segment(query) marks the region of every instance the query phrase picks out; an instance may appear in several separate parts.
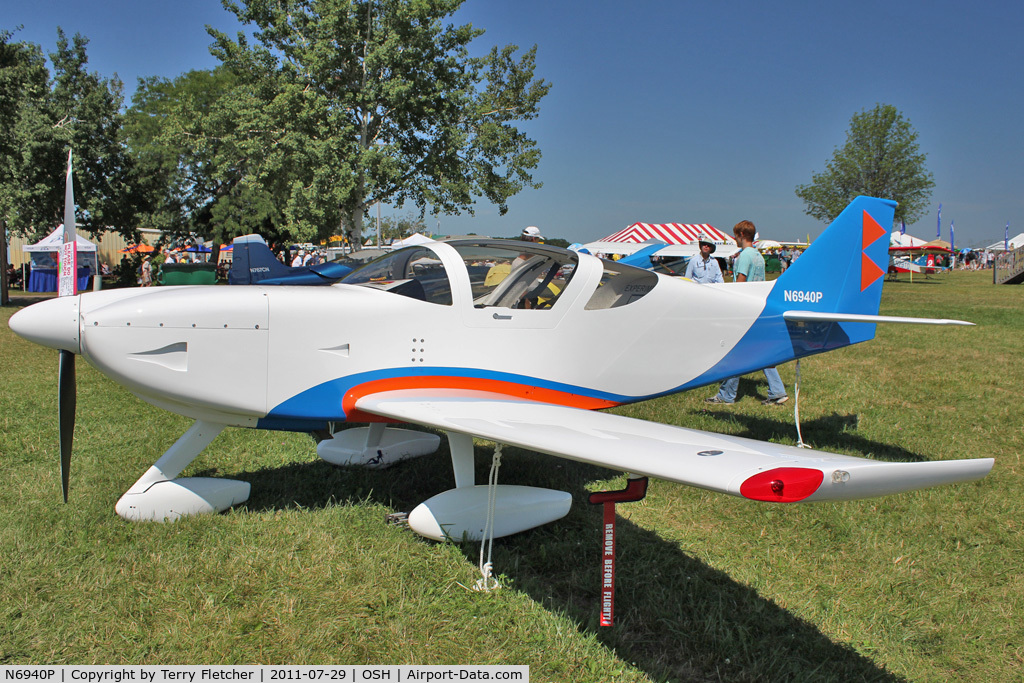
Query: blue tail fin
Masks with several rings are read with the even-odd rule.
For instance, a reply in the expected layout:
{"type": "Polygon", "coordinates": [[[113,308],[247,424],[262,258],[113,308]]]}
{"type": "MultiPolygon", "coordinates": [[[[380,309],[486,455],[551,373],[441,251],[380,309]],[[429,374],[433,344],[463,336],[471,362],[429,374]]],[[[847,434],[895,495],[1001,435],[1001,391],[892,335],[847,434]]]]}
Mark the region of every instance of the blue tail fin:
{"type": "MultiPolygon", "coordinates": [[[[786,313],[804,312],[874,316],[878,314],[884,278],[888,265],[888,248],[896,202],[862,196],[854,199],[812,245],[778,278],[767,299],[764,316],[776,318],[786,313]]],[[[787,339],[781,343],[793,358],[830,350],[873,339],[875,334],[875,324],[868,322],[791,322],[786,322],[787,339]]]]}
{"type": "Polygon", "coordinates": [[[243,285],[256,284],[266,279],[287,275],[290,269],[279,261],[273,254],[263,238],[258,235],[245,235],[234,239],[232,251],[232,264],[228,277],[228,283],[232,285],[243,285]]]}
{"type": "Polygon", "coordinates": [[[891,201],[859,196],[845,209],[810,247],[774,282],[766,297],[764,309],[733,349],[714,367],[681,387],[687,389],[868,340],[874,337],[874,322],[851,322],[837,320],[843,316],[876,316],[879,309],[884,276],[887,269],[889,237],[896,204],[891,201]],[[805,312],[801,319],[787,319],[786,313],[805,312]]]}
{"type": "Polygon", "coordinates": [[[633,266],[644,269],[650,269],[652,264],[651,258],[654,254],[668,246],[666,242],[658,242],[644,247],[627,256],[621,258],[615,263],[633,266]]]}
{"type": "Polygon", "coordinates": [[[774,311],[792,310],[873,315],[878,313],[884,276],[888,266],[888,248],[896,202],[862,196],[854,199],[812,245],[779,277],[767,302],[767,309],[774,311]]]}
{"type": "Polygon", "coordinates": [[[246,235],[234,239],[232,265],[228,278],[228,284],[242,284],[322,286],[335,283],[352,271],[350,267],[336,262],[324,263],[313,266],[287,266],[278,261],[260,235],[246,235]]]}

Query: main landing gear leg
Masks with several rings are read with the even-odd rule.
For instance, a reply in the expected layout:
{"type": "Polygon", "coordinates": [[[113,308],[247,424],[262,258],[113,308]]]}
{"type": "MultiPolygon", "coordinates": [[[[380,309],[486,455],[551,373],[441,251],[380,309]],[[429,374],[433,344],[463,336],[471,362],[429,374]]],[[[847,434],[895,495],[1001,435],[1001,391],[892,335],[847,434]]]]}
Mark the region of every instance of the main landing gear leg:
{"type": "Polygon", "coordinates": [[[447,432],[450,448],[456,488],[474,487],[475,483],[474,460],[474,450],[473,439],[470,435],[457,432],[447,432]]]}
{"type": "Polygon", "coordinates": [[[119,516],[132,521],[173,521],[182,516],[219,512],[244,501],[250,496],[250,483],[235,480],[203,477],[176,478],[223,429],[225,425],[197,420],[117,502],[115,510],[119,516]]]}

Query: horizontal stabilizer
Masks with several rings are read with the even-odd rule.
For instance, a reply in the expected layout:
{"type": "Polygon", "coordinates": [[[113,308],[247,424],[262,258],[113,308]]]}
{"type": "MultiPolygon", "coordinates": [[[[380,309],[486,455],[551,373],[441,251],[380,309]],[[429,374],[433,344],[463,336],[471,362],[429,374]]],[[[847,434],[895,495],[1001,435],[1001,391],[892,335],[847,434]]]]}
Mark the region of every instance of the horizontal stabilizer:
{"type": "Polygon", "coordinates": [[[433,389],[382,392],[357,399],[356,407],[365,412],[460,433],[630,473],[654,477],[755,500],[785,502],[858,499],[890,494],[943,484],[973,481],[984,477],[994,464],[992,459],[915,462],[884,462],[643,421],[618,415],[532,401],[518,400],[485,392],[433,389]]]}
{"type": "Polygon", "coordinates": [[[939,319],[874,315],[860,314],[851,314],[834,312],[794,311],[787,311],[783,313],[783,318],[788,321],[799,322],[852,322],[875,323],[894,323],[913,324],[973,326],[971,322],[949,319],[939,319]]]}

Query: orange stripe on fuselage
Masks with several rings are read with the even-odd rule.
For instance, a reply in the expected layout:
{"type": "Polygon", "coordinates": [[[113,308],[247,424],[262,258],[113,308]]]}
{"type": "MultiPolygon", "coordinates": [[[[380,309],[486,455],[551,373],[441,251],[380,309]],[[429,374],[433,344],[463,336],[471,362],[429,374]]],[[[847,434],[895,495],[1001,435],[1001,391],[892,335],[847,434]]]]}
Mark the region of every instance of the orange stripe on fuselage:
{"type": "Polygon", "coordinates": [[[341,406],[349,422],[397,422],[390,419],[360,411],[355,406],[356,401],[364,396],[390,391],[410,389],[454,389],[486,392],[515,398],[592,410],[617,406],[617,402],[566,392],[505,381],[470,377],[432,376],[411,376],[376,380],[355,386],[346,393],[341,406]]]}

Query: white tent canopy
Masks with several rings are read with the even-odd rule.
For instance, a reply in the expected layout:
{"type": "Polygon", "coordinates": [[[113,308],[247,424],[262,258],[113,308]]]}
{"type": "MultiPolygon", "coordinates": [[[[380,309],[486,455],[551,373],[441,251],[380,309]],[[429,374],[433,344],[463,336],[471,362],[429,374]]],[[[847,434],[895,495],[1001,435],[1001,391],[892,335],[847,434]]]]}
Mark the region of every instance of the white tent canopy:
{"type": "MultiPolygon", "coordinates": [[[[63,240],[63,223],[46,237],[34,244],[30,245],[23,245],[22,250],[26,252],[49,252],[60,251],[63,240]]],[[[76,250],[79,252],[97,252],[97,245],[76,232],[76,250]]]]}
{"type": "MultiPolygon", "coordinates": [[[[650,241],[642,243],[628,242],[597,241],[582,245],[590,254],[613,254],[630,255],[650,245],[650,241]]],[[[661,257],[674,258],[689,258],[700,253],[699,243],[690,244],[670,244],[657,251],[654,255],[661,257]]],[[[739,252],[739,248],[734,244],[718,244],[713,255],[717,258],[728,258],[739,252]]]]}
{"type": "Polygon", "coordinates": [[[401,240],[394,241],[391,246],[395,249],[408,246],[414,246],[435,241],[419,233],[416,233],[401,240]]]}
{"type": "Polygon", "coordinates": [[[892,231],[890,238],[890,247],[920,247],[926,244],[926,240],[914,237],[908,234],[902,233],[902,234],[898,231],[892,231]]]}
{"type": "Polygon", "coordinates": [[[596,241],[579,246],[585,249],[590,253],[630,255],[653,244],[659,243],[668,246],[666,243],[649,240],[645,242],[624,242],[596,241]]]}
{"type": "MultiPolygon", "coordinates": [[[[1009,239],[1009,245],[1010,251],[1024,246],[1024,233],[1021,233],[1009,239]]],[[[993,251],[1002,251],[1005,245],[1003,240],[1001,240],[984,248],[993,251]]]]}

